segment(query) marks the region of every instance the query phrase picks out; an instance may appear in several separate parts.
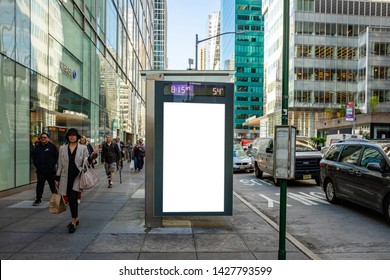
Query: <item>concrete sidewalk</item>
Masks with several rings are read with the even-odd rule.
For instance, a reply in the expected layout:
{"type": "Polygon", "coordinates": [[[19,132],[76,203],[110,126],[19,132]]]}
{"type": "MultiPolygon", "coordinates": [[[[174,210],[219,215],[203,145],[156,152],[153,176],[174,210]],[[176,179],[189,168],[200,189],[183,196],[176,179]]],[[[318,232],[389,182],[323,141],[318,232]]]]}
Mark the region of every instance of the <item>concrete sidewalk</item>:
{"type": "MultiPolygon", "coordinates": [[[[156,260],[160,259],[177,260],[278,260],[278,232],[256,213],[234,196],[233,205],[233,216],[221,217],[171,217],[163,219],[163,228],[145,229],[144,224],[144,173],[132,173],[127,170],[122,172],[122,184],[119,184],[119,175],[115,177],[113,189],[107,188],[107,182],[102,166],[97,166],[96,170],[101,179],[94,188],[83,193],[79,209],[80,224],[75,233],[69,235],[67,228],[70,218],[70,210],[60,214],[52,214],[48,212],[49,189],[46,185],[42,205],[32,206],[35,196],[35,187],[19,193],[0,198],[0,259],[33,260],[37,259],[64,260],[101,260],[105,259],[122,260],[156,260]]],[[[303,260],[310,259],[295,246],[286,240],[287,259],[303,260]]]]}

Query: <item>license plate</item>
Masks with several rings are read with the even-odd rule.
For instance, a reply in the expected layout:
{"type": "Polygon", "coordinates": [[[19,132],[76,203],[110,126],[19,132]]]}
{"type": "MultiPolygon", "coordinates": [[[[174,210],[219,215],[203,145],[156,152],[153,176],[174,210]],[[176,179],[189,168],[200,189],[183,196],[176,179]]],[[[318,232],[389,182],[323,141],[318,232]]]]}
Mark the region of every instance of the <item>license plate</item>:
{"type": "Polygon", "coordinates": [[[303,177],[304,181],[306,179],[311,179],[311,174],[304,174],[303,177]]]}
{"type": "Polygon", "coordinates": [[[245,166],[240,166],[240,169],[245,169],[245,166]]]}

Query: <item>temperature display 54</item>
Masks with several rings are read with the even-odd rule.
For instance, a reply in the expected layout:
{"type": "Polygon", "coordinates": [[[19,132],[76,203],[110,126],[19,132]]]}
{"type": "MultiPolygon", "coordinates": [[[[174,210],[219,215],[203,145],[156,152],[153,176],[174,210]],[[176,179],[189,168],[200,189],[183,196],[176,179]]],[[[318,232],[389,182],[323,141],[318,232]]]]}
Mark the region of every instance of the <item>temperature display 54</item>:
{"type": "Polygon", "coordinates": [[[225,97],[225,86],[215,85],[211,84],[191,83],[168,83],[164,85],[164,95],[185,96],[189,95],[190,96],[204,96],[225,97]]]}

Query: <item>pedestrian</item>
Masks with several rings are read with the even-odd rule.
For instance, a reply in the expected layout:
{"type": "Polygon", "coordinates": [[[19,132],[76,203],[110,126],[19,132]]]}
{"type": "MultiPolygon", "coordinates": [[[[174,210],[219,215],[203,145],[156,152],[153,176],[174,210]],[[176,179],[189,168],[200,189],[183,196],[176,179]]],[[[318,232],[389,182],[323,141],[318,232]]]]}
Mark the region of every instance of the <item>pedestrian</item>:
{"type": "Polygon", "coordinates": [[[132,150],[133,148],[131,143],[129,142],[127,142],[126,147],[126,154],[127,162],[130,163],[131,163],[132,157],[132,150]]]}
{"type": "Polygon", "coordinates": [[[141,147],[140,142],[141,141],[137,140],[133,150],[134,160],[134,168],[135,172],[140,172],[141,170],[140,162],[141,158],[140,156],[141,152],[141,147]]]}
{"type": "Polygon", "coordinates": [[[125,146],[123,141],[120,141],[120,137],[118,135],[115,142],[119,150],[120,154],[120,158],[118,162],[120,164],[117,167],[117,169],[122,169],[123,167],[123,159],[125,155],[125,146]]]}
{"type": "Polygon", "coordinates": [[[104,165],[108,181],[108,188],[112,188],[116,169],[119,164],[120,156],[120,152],[118,146],[112,141],[112,137],[111,135],[107,135],[106,137],[106,141],[102,143],[102,163],[104,163],[104,165]]]}
{"type": "Polygon", "coordinates": [[[140,145],[140,156],[139,154],[140,161],[139,165],[140,167],[140,171],[142,171],[144,165],[145,151],[145,146],[143,142],[143,139],[141,138],[139,139],[140,145]]]}
{"type": "Polygon", "coordinates": [[[50,140],[50,136],[46,133],[42,133],[39,138],[40,138],[40,142],[36,145],[33,151],[33,163],[36,169],[37,176],[36,195],[36,199],[33,204],[33,206],[38,206],[41,202],[42,197],[44,189],[45,182],[47,181],[49,185],[51,192],[54,193],[56,192],[55,185],[56,166],[58,159],[58,151],[56,147],[50,140]]]}
{"type": "Polygon", "coordinates": [[[79,142],[81,143],[79,144],[85,145],[87,148],[88,160],[91,164],[92,168],[94,168],[94,166],[97,162],[96,160],[98,156],[98,153],[95,151],[94,150],[91,144],[90,144],[88,139],[83,135],[82,135],[79,142]]]}
{"type": "Polygon", "coordinates": [[[79,187],[79,175],[83,167],[84,161],[87,157],[87,147],[78,143],[81,136],[75,128],[70,128],[65,136],[67,143],[60,147],[58,164],[56,176],[56,185],[60,194],[67,197],[68,202],[71,214],[71,222],[67,225],[69,233],[74,233],[78,224],[79,226],[78,213],[78,199],[80,190],[79,187]]]}

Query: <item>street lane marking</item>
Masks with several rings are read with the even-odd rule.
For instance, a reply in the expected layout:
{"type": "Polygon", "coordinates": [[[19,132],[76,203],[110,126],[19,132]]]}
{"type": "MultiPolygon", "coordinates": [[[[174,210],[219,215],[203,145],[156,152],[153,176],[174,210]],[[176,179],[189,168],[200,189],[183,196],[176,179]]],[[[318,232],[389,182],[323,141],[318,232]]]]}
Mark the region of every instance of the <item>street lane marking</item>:
{"type": "MultiPolygon", "coordinates": [[[[267,200],[268,204],[268,208],[272,208],[274,207],[274,203],[280,204],[280,202],[267,197],[268,196],[262,195],[264,194],[259,194],[259,196],[260,196],[267,200]]],[[[288,204],[287,203],[288,208],[290,206],[293,206],[288,204]]]]}
{"type": "Polygon", "coordinates": [[[266,185],[270,186],[273,185],[269,183],[262,180],[254,179],[249,180],[247,179],[241,179],[240,182],[241,183],[248,186],[260,185],[258,186],[266,185]]]}
{"type": "MultiPolygon", "coordinates": [[[[314,260],[321,260],[321,259],[318,255],[313,252],[303,244],[296,239],[290,234],[286,231],[286,239],[288,240],[293,244],[306,255],[311,259],[314,260]]],[[[279,232],[279,226],[274,222],[258,209],[251,204],[237,193],[233,191],[234,196],[236,197],[253,211],[269,224],[276,230],[279,232]]]]}
{"type": "Polygon", "coordinates": [[[310,192],[310,194],[304,193],[305,192],[300,192],[298,193],[288,193],[287,196],[305,205],[318,205],[318,203],[329,204],[329,202],[325,201],[322,197],[318,197],[318,195],[314,192],[310,192]]]}

